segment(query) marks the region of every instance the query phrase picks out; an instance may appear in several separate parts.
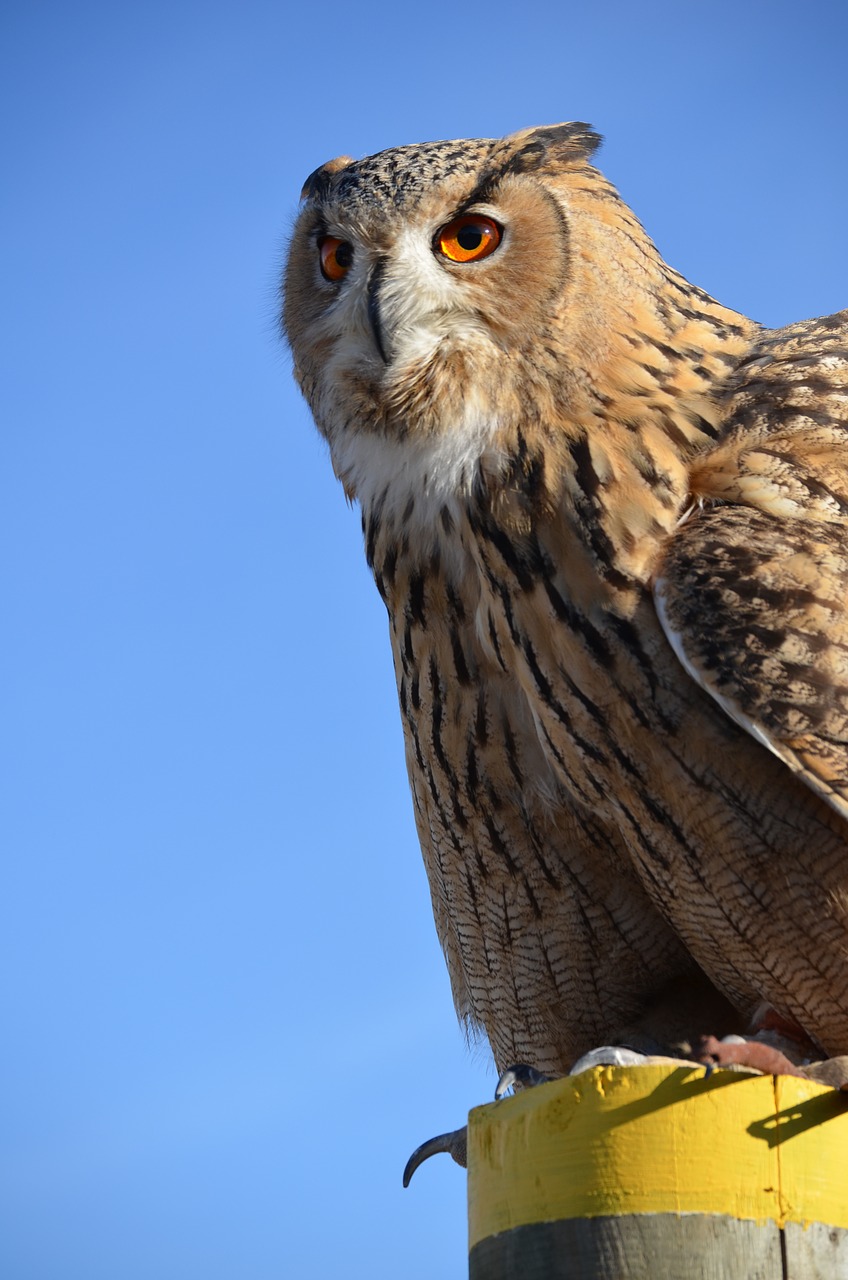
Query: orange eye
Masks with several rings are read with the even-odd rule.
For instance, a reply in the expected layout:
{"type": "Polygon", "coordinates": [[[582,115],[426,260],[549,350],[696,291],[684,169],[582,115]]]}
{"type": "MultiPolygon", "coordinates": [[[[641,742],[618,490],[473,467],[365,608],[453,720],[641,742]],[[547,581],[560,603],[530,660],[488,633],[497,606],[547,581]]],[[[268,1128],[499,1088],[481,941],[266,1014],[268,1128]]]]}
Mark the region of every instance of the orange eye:
{"type": "Polygon", "coordinates": [[[345,276],[353,261],[353,247],[350,243],[328,235],[319,241],[319,250],[321,271],[325,278],[331,281],[339,281],[345,276]]]}
{"type": "Polygon", "coordinates": [[[436,238],[436,245],[440,253],[451,261],[458,262],[476,261],[486,257],[497,249],[501,240],[501,228],[491,218],[477,214],[458,216],[439,231],[436,238]]]}

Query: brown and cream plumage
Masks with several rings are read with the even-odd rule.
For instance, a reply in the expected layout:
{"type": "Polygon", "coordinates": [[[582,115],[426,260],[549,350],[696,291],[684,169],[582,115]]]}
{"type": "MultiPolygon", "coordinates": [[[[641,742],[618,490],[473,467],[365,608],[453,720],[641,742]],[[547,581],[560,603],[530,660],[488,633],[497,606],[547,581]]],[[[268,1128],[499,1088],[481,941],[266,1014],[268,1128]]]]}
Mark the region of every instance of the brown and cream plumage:
{"type": "Polygon", "coordinates": [[[665,263],[631,211],[589,160],[598,140],[586,126],[570,123],[489,140],[430,143],[327,164],[308,179],[286,271],[284,320],[298,378],[348,496],[361,504],[367,554],[389,616],[411,786],[438,929],[460,1015],[485,1029],[499,1067],[517,1060],[557,1073],[595,1043],[668,1041],[741,1023],[764,1001],[827,1055],[848,1053],[848,459],[848,314],[767,331],[691,285],[665,263]]]}

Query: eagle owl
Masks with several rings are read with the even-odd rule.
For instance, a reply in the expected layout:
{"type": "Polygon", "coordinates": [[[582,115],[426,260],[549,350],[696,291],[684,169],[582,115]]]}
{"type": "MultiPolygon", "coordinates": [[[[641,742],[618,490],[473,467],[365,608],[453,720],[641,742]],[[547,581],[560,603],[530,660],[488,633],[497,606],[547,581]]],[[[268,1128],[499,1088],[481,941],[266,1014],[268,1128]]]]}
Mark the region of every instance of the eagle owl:
{"type": "Polygon", "coordinates": [[[770,331],[716,301],[669,267],[612,186],[589,161],[600,139],[585,124],[573,123],[522,131],[500,140],[460,140],[394,148],[363,160],[333,159],[307,179],[284,280],[284,321],[296,373],[348,497],[360,503],[368,562],[387,608],[413,801],[436,921],[460,1017],[485,1031],[500,1069],[517,1060],[555,1074],[597,1043],[669,1041],[694,1029],[730,1029],[764,1006],[824,1055],[848,1053],[848,313],[770,331]]]}

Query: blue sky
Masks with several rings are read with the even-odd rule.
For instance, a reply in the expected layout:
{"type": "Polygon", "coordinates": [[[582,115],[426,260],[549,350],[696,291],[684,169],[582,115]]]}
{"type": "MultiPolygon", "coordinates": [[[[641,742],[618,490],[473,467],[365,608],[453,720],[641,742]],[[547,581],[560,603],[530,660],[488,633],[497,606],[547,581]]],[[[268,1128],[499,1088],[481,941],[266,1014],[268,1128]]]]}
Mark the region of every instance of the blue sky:
{"type": "Polygon", "coordinates": [[[499,135],[527,125],[586,118],[608,138],[599,159],[673,265],[725,302],[774,325],[846,306],[846,9],[841,3],[549,4],[437,6],[237,3],[5,4],[0,22],[0,107],[3,121],[2,504],[3,665],[0,1124],[0,1274],[12,1280],[277,1280],[281,1277],[462,1277],[465,1273],[464,1175],[445,1158],[425,1166],[405,1193],[399,1177],[410,1148],[490,1097],[494,1082],[485,1047],[468,1048],[455,1022],[412,821],[384,613],[363,562],[357,514],[346,507],[275,334],[277,277],[303,178],[325,159],[428,138],[499,135]]]}

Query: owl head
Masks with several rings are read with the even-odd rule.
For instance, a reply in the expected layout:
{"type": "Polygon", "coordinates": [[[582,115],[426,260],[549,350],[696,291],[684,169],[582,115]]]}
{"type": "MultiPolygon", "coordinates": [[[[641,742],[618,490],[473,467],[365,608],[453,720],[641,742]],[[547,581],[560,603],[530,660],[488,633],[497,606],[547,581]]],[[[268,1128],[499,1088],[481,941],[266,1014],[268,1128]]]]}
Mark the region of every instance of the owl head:
{"type": "Polygon", "coordinates": [[[378,498],[389,475],[398,494],[398,474],[415,472],[421,484],[453,487],[468,481],[480,456],[510,424],[557,421],[612,355],[611,330],[632,327],[634,296],[646,271],[658,269],[653,246],[613,188],[588,162],[600,139],[582,122],[523,130],[502,139],[443,141],[391,149],[358,161],[343,156],[320,167],[307,179],[285,273],[283,323],[293,353],[295,373],[349,496],[378,498]]]}

